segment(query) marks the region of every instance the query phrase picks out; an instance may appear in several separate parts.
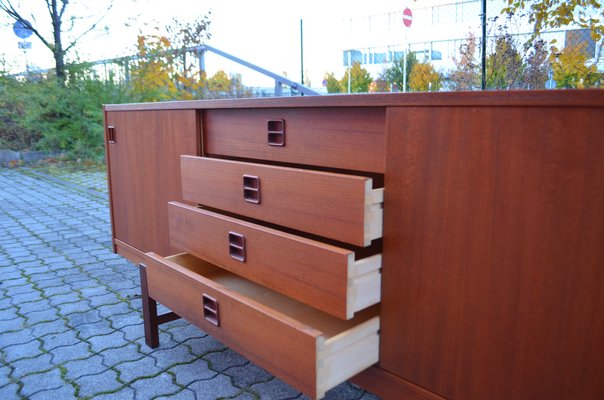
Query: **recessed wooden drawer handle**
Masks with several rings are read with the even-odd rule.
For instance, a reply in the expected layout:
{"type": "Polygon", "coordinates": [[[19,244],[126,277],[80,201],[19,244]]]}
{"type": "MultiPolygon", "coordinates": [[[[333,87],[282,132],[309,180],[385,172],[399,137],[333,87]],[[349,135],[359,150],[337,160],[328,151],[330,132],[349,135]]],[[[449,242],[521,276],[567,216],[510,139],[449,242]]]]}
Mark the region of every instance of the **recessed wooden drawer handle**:
{"type": "Polygon", "coordinates": [[[216,326],[220,326],[219,308],[217,300],[206,294],[202,295],[203,306],[203,310],[204,318],[211,323],[216,326]]]}
{"type": "Polygon", "coordinates": [[[268,140],[268,144],[271,146],[281,147],[285,146],[285,121],[282,119],[269,119],[267,122],[268,140]]]}
{"type": "Polygon", "coordinates": [[[114,126],[107,126],[107,135],[108,143],[113,144],[115,144],[116,143],[115,128],[114,126]]]}
{"type": "Polygon", "coordinates": [[[245,262],[246,255],[245,244],[245,236],[241,234],[234,232],[229,232],[228,236],[229,246],[229,255],[233,258],[241,262],[245,262]]]}
{"type": "Polygon", "coordinates": [[[244,196],[244,200],[251,203],[260,204],[260,180],[257,176],[245,175],[243,177],[243,186],[244,190],[243,192],[244,196]]]}

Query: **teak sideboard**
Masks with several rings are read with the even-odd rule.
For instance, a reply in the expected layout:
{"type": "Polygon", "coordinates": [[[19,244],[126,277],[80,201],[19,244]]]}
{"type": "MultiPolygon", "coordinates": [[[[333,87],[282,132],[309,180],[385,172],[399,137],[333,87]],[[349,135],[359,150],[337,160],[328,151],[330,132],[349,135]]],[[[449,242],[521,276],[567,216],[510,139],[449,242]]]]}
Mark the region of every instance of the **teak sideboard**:
{"type": "Polygon", "coordinates": [[[114,250],[140,266],[146,341],[151,346],[158,346],[157,325],[181,316],[308,395],[317,398],[346,378],[386,399],[490,399],[604,399],[604,91],[588,91],[530,91],[363,95],[172,102],[105,106],[107,156],[114,250]],[[157,316],[156,301],[174,312],[157,316]]]}

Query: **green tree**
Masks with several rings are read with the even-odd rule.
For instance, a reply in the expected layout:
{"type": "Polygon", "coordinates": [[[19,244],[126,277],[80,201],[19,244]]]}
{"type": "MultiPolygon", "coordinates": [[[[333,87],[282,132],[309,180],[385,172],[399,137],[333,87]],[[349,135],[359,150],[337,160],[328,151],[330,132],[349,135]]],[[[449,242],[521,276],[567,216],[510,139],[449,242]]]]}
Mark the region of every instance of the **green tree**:
{"type": "Polygon", "coordinates": [[[212,98],[230,97],[232,83],[230,77],[222,70],[218,70],[213,76],[208,79],[207,84],[208,96],[212,98]]]}
{"type": "Polygon", "coordinates": [[[325,82],[326,80],[326,84],[327,92],[330,93],[341,93],[344,91],[342,85],[338,79],[337,79],[333,73],[326,73],[324,77],[325,82]]]}
{"type": "MultiPolygon", "coordinates": [[[[350,93],[364,93],[369,92],[369,87],[373,80],[371,76],[367,70],[361,67],[361,65],[359,62],[355,62],[350,69],[350,93]]],[[[345,91],[348,92],[349,74],[348,68],[345,72],[344,76],[340,82],[343,88],[346,88],[345,91]]]]}
{"type": "Polygon", "coordinates": [[[511,89],[520,87],[523,79],[524,67],[523,60],[516,47],[510,34],[506,34],[496,38],[494,52],[487,57],[486,62],[486,86],[490,89],[511,89]]]}
{"type": "Polygon", "coordinates": [[[383,75],[386,81],[391,85],[396,85],[399,91],[403,91],[404,81],[404,77],[405,63],[406,65],[406,90],[409,90],[409,80],[411,72],[415,64],[418,62],[415,53],[411,52],[407,52],[405,58],[401,57],[395,61],[391,67],[387,69],[383,75]],[[404,62],[406,57],[406,63],[404,62]]]}
{"type": "Polygon", "coordinates": [[[37,1],[41,10],[47,10],[50,18],[50,28],[51,36],[46,36],[43,32],[48,30],[44,23],[45,18],[41,15],[32,14],[31,17],[27,16],[26,6],[20,4],[16,7],[11,0],[0,0],[0,10],[16,21],[20,22],[31,30],[34,36],[38,38],[53,54],[55,62],[55,74],[63,82],[66,76],[66,65],[65,58],[67,53],[76,46],[80,39],[90,32],[98,28],[100,24],[112,7],[113,1],[101,3],[101,10],[94,6],[99,4],[95,2],[88,2],[74,13],[70,13],[75,7],[70,7],[74,2],[67,0],[49,0],[37,1]],[[83,15],[94,15],[92,19],[83,15]]]}
{"type": "Polygon", "coordinates": [[[435,71],[433,66],[429,63],[415,63],[411,72],[409,82],[409,88],[413,91],[438,91],[441,86],[441,76],[435,71]]]}

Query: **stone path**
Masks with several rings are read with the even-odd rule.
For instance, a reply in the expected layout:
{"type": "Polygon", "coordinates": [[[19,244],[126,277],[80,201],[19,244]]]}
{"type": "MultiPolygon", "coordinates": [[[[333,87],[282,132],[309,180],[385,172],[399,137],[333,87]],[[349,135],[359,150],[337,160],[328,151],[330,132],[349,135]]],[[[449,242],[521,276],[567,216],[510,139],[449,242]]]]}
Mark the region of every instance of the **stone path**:
{"type": "MultiPolygon", "coordinates": [[[[139,272],[136,267],[112,252],[105,176],[104,172],[68,173],[54,177],[26,168],[16,169],[0,168],[0,400],[29,399],[35,400],[94,399],[307,399],[307,397],[183,320],[175,321],[161,326],[160,347],[153,350],[145,346],[140,306],[139,272]]],[[[344,383],[328,393],[326,400],[377,400],[375,396],[349,383],[344,383]]]]}

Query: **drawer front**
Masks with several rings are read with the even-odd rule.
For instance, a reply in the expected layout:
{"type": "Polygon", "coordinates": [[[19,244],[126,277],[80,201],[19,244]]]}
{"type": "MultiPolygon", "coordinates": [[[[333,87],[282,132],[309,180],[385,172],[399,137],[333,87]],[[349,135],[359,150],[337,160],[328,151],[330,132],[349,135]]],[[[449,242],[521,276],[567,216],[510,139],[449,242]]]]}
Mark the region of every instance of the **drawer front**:
{"type": "Polygon", "coordinates": [[[378,361],[379,343],[379,309],[375,307],[365,310],[350,321],[342,321],[244,279],[187,254],[166,258],[148,252],[146,259],[148,286],[150,296],[211,335],[310,396],[322,397],[326,391],[378,361]]]}
{"type": "Polygon", "coordinates": [[[367,246],[382,235],[382,213],[383,189],[372,190],[372,180],[365,177],[272,166],[192,156],[181,156],[183,199],[210,207],[223,210],[359,246],[367,246]]]}
{"type": "Polygon", "coordinates": [[[204,112],[203,122],[204,132],[204,154],[267,160],[382,173],[385,169],[385,108],[349,108],[311,109],[250,109],[208,110],[204,112]]]}
{"type": "Polygon", "coordinates": [[[309,305],[342,319],[351,319],[356,312],[379,302],[381,297],[381,254],[356,261],[354,252],[344,249],[197,208],[180,203],[172,202],[168,206],[172,246],[309,305]]]}

